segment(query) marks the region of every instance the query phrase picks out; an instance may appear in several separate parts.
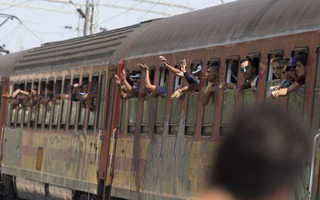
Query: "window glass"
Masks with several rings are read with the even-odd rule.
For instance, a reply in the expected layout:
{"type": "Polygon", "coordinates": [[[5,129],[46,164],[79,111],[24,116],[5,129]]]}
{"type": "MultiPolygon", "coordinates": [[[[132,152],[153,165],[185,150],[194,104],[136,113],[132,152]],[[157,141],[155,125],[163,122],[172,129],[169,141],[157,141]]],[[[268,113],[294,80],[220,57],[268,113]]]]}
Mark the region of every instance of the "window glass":
{"type": "Polygon", "coordinates": [[[314,92],[313,103],[311,127],[312,134],[314,135],[318,133],[319,132],[320,124],[320,84],[320,47],[318,47],[317,52],[316,71],[316,75],[314,92]]]}
{"type": "Polygon", "coordinates": [[[175,98],[176,99],[171,100],[171,106],[170,119],[169,130],[169,134],[178,134],[180,118],[181,114],[181,102],[179,102],[179,100],[175,98]]]}
{"type": "MultiPolygon", "coordinates": [[[[15,121],[17,113],[17,109],[13,108],[15,109],[11,109],[10,124],[11,127],[14,127],[15,125],[15,121]]],[[[10,94],[11,96],[13,92],[17,90],[19,85],[18,83],[14,83],[13,85],[13,89],[11,89],[10,94]]],[[[14,102],[11,102],[11,106],[13,103],[14,102]]],[[[12,101],[15,101],[13,98],[12,101]]]]}
{"type": "Polygon", "coordinates": [[[186,118],[185,135],[193,135],[195,134],[196,122],[197,116],[198,100],[199,94],[198,92],[194,92],[194,93],[188,95],[188,101],[186,118]]]}
{"type": "MultiPolygon", "coordinates": [[[[60,104],[61,100],[58,98],[59,99],[55,99],[53,106],[54,106],[53,111],[53,115],[52,119],[53,117],[52,124],[52,129],[57,129],[59,115],[60,109],[60,104]]],[[[55,94],[57,95],[61,95],[62,87],[62,77],[58,77],[56,81],[55,90],[55,94]]]]}
{"type": "Polygon", "coordinates": [[[132,98],[128,100],[129,102],[129,110],[128,127],[128,133],[135,133],[136,127],[137,113],[138,103],[138,99],[136,98],[132,98]]]}
{"type": "MultiPolygon", "coordinates": [[[[101,79],[100,84],[101,84],[100,88],[100,92],[98,96],[99,98],[99,104],[98,115],[97,130],[100,130],[102,127],[102,120],[103,108],[105,92],[106,84],[105,85],[106,81],[106,72],[102,72],[101,77],[101,79]]],[[[90,124],[88,121],[88,125],[90,124]]],[[[90,117],[89,118],[90,120],[90,117]]],[[[89,130],[89,127],[88,128],[89,130]]]]}
{"type": "MultiPolygon", "coordinates": [[[[24,110],[25,108],[20,104],[21,102],[19,101],[19,107],[22,109],[18,109],[17,114],[17,118],[16,127],[21,127],[21,125],[23,118],[22,120],[24,110]]],[[[18,84],[23,86],[22,87],[21,89],[25,91],[26,89],[25,82],[23,81],[18,84]]],[[[18,95],[18,98],[22,97],[24,95],[18,95]]]]}
{"type": "Polygon", "coordinates": [[[88,121],[87,130],[92,131],[94,127],[96,112],[97,103],[97,99],[99,96],[99,89],[100,91],[99,84],[99,75],[98,73],[94,73],[92,77],[91,82],[90,89],[88,94],[88,98],[86,101],[88,113],[88,121]]]}
{"type": "MultiPolygon", "coordinates": [[[[60,127],[61,129],[65,129],[66,127],[67,114],[68,108],[68,101],[67,99],[63,99],[62,102],[61,108],[62,106],[61,112],[61,116],[60,127]]],[[[69,95],[70,90],[71,82],[70,76],[69,76],[65,77],[65,78],[63,90],[63,95],[69,95]]]]}
{"type": "Polygon", "coordinates": [[[124,131],[125,120],[126,112],[126,100],[121,100],[121,105],[120,103],[121,107],[121,111],[120,126],[120,133],[123,133],[124,131]]]}

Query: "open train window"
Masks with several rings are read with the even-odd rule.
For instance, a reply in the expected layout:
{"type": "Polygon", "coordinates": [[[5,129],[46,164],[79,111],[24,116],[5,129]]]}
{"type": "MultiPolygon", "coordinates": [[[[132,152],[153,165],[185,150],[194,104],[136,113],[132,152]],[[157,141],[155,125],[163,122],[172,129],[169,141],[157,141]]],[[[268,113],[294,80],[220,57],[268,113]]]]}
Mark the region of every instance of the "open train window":
{"type": "MultiPolygon", "coordinates": [[[[21,105],[19,105],[19,107],[21,106],[21,109],[18,109],[17,114],[17,118],[16,127],[21,127],[23,114],[25,108],[21,105]]],[[[25,92],[26,88],[25,81],[20,81],[19,85],[20,89],[24,90],[25,92]]],[[[19,95],[17,96],[21,96],[23,95],[19,95]]]]}
{"type": "MultiPolygon", "coordinates": [[[[155,119],[154,132],[156,134],[162,134],[163,132],[164,123],[166,106],[166,96],[165,94],[163,95],[159,95],[157,98],[156,115],[155,119]]],[[[163,67],[160,67],[160,74],[159,85],[162,86],[168,86],[167,84],[169,76],[169,70],[163,67]]],[[[176,83],[179,84],[179,82],[176,83]]]]}
{"type": "MultiPolygon", "coordinates": [[[[58,98],[59,99],[55,99],[53,106],[53,110],[52,123],[52,129],[56,130],[58,125],[58,120],[60,109],[60,101],[62,101],[58,98]]],[[[54,92],[55,90],[55,95],[61,95],[62,87],[62,77],[57,77],[56,80],[55,88],[54,92]]]]}
{"type": "MultiPolygon", "coordinates": [[[[70,107],[69,122],[68,129],[71,130],[75,128],[75,124],[77,108],[78,102],[71,100],[70,103],[70,107]]],[[[76,84],[80,84],[80,76],[78,75],[74,75],[72,83],[71,91],[72,90],[74,89],[73,85],[76,84]]],[[[73,93],[73,91],[70,92],[73,93]]]]}
{"type": "Polygon", "coordinates": [[[265,87],[265,103],[272,105],[278,105],[278,98],[272,98],[270,95],[273,87],[280,84],[280,80],[283,73],[284,68],[283,63],[285,63],[285,61],[283,59],[283,50],[272,50],[274,51],[270,51],[268,55],[268,74],[267,81],[265,87]]]}
{"type": "MultiPolygon", "coordinates": [[[[182,87],[183,81],[182,83],[182,78],[178,76],[176,76],[174,77],[173,90],[171,91],[175,92],[174,91],[182,87]]],[[[162,74],[167,72],[166,71],[170,72],[166,69],[167,68],[161,66],[160,70],[161,69],[164,69],[161,72],[162,74]]],[[[176,67],[174,68],[180,69],[181,62],[179,62],[173,66],[176,67]]],[[[165,79],[165,77],[163,77],[163,82],[165,79]]],[[[160,80],[162,80],[161,78],[160,80]]]]}
{"type": "MultiPolygon", "coordinates": [[[[185,135],[194,135],[195,133],[196,123],[198,106],[199,96],[199,92],[197,91],[188,95],[187,109],[186,113],[185,128],[185,135]]],[[[191,71],[189,72],[195,71],[199,65],[202,65],[202,61],[198,60],[196,61],[191,62],[190,67],[191,71]]]]}
{"type": "MultiPolygon", "coordinates": [[[[78,116],[78,130],[83,130],[85,121],[86,109],[88,101],[83,99],[80,99],[80,106],[78,116]]],[[[88,94],[89,94],[89,87],[88,89],[89,83],[89,74],[84,74],[82,77],[82,81],[80,86],[79,87],[79,92],[83,94],[83,93],[88,94]]]]}
{"type": "Polygon", "coordinates": [[[50,77],[46,86],[46,99],[47,97],[49,101],[45,104],[46,108],[45,109],[46,112],[45,113],[44,127],[45,129],[49,129],[50,124],[51,116],[53,105],[52,98],[53,100],[54,90],[54,78],[52,77],[50,77]]]}
{"type": "MultiPolygon", "coordinates": [[[[14,127],[15,125],[15,121],[17,113],[17,109],[13,108],[15,109],[11,109],[10,123],[10,127],[14,127]]],[[[20,83],[16,82],[11,86],[10,91],[10,95],[12,95],[14,91],[15,91],[19,88],[19,84],[20,83]]],[[[10,107],[12,106],[13,102],[10,104],[10,107]]]]}
{"type": "MultiPolygon", "coordinates": [[[[141,134],[148,134],[149,130],[150,115],[151,107],[151,98],[145,96],[143,103],[142,121],[141,122],[141,134]]],[[[149,78],[152,85],[154,84],[154,77],[155,67],[153,66],[149,66],[150,71],[149,78]]]]}
{"type": "MultiPolygon", "coordinates": [[[[27,128],[28,125],[29,115],[30,112],[28,111],[31,109],[26,108],[30,105],[27,104],[25,110],[24,110],[23,125],[22,124],[23,128],[27,128]]],[[[28,80],[26,86],[26,91],[30,93],[31,93],[32,84],[32,80],[28,80]]]]}
{"type": "MultiPolygon", "coordinates": [[[[33,106],[31,108],[30,122],[29,126],[30,128],[34,128],[35,126],[36,110],[36,106],[38,106],[38,103],[33,106]]],[[[37,79],[35,80],[34,80],[32,88],[37,92],[37,97],[39,100],[39,80],[37,79]]]]}
{"type": "MultiPolygon", "coordinates": [[[[287,100],[287,108],[289,112],[298,116],[302,116],[304,100],[304,97],[305,85],[301,85],[301,86],[289,94],[287,100]]],[[[293,49],[291,53],[291,57],[296,58],[303,54],[305,54],[306,59],[305,61],[306,67],[307,65],[309,50],[309,48],[307,47],[297,47],[293,49]]]]}
{"type": "Polygon", "coordinates": [[[97,131],[98,131],[102,129],[102,119],[103,109],[104,101],[106,86],[106,73],[104,70],[101,74],[100,86],[99,90],[98,99],[99,97],[98,106],[99,104],[97,111],[98,111],[97,116],[97,123],[96,127],[97,131]]]}
{"type": "MultiPolygon", "coordinates": [[[[41,103],[38,104],[38,109],[37,124],[37,128],[41,129],[43,120],[44,112],[44,105],[41,103]]],[[[39,98],[40,96],[40,102],[41,100],[41,99],[45,97],[46,80],[45,78],[43,79],[41,79],[40,86],[40,93],[39,98]]]]}
{"type": "Polygon", "coordinates": [[[99,90],[99,74],[100,73],[96,72],[92,74],[90,88],[88,91],[88,97],[85,102],[85,103],[87,107],[88,113],[87,130],[91,132],[92,130],[93,132],[94,127],[96,112],[97,103],[100,103],[98,102],[99,90]]]}
{"type": "MultiPolygon", "coordinates": [[[[67,118],[68,104],[68,100],[66,99],[62,99],[61,110],[60,128],[61,129],[66,129],[67,118]]],[[[70,91],[71,82],[71,78],[70,76],[66,76],[64,81],[63,88],[63,94],[61,95],[68,95],[70,91]]]]}
{"type": "MultiPolygon", "coordinates": [[[[251,85],[254,84],[256,85],[249,89],[243,91],[243,97],[242,108],[244,111],[253,108],[256,104],[256,90],[258,82],[258,77],[251,82],[255,82],[256,83],[251,83],[251,85]]],[[[248,57],[252,60],[253,70],[254,68],[257,76],[259,75],[260,59],[260,53],[258,52],[254,53],[252,53],[248,54],[248,57]]]]}
{"type": "MultiPolygon", "coordinates": [[[[222,110],[221,114],[220,129],[220,136],[225,136],[231,126],[231,122],[233,118],[235,105],[235,90],[233,89],[225,89],[223,93],[222,110]]],[[[237,84],[239,68],[239,60],[240,60],[239,56],[229,56],[226,60],[227,71],[226,72],[225,82],[228,83],[233,82],[231,83],[237,84]]]]}
{"type": "MultiPolygon", "coordinates": [[[[215,94],[210,96],[210,98],[208,102],[203,108],[204,109],[203,112],[202,129],[201,134],[203,136],[211,136],[211,135],[213,132],[214,117],[215,111],[216,93],[215,94]]],[[[220,59],[218,58],[210,58],[207,63],[207,67],[211,67],[211,65],[215,63],[216,64],[220,67],[220,59]]],[[[206,86],[208,85],[208,82],[207,81],[206,86]]]]}
{"type": "MultiPolygon", "coordinates": [[[[181,102],[178,101],[180,100],[175,98],[171,100],[171,109],[170,113],[169,130],[169,134],[173,135],[177,135],[178,133],[182,107],[181,102]]],[[[178,76],[176,76],[174,77],[173,92],[178,89],[182,87],[183,83],[181,78],[178,76]]],[[[179,62],[173,67],[180,69],[181,62],[179,62]]],[[[160,130],[156,131],[160,133],[162,131],[160,127],[159,128],[160,130]]],[[[165,103],[165,101],[161,103],[165,103]]],[[[165,115],[165,113],[162,114],[165,115]]],[[[164,116],[163,117],[164,119],[164,116]]]]}

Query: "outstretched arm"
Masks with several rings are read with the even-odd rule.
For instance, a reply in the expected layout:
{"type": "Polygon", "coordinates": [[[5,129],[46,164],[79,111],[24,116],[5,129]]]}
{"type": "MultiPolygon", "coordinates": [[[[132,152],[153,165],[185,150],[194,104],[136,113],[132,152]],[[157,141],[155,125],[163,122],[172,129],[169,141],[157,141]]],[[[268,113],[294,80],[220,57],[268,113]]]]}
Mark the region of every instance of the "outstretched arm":
{"type": "MultiPolygon", "coordinates": [[[[126,79],[127,75],[125,69],[122,70],[121,78],[123,83],[126,87],[129,92],[132,92],[133,88],[132,87],[126,79]]],[[[119,78],[118,75],[117,77],[119,78]]]]}
{"type": "Polygon", "coordinates": [[[149,74],[150,74],[149,69],[149,67],[145,64],[138,63],[137,65],[141,70],[145,70],[146,71],[145,78],[145,87],[151,91],[153,92],[157,92],[156,90],[156,86],[151,84],[149,74]]]}
{"type": "Polygon", "coordinates": [[[289,94],[293,91],[300,87],[300,84],[296,82],[292,84],[287,88],[284,88],[277,90],[272,91],[271,94],[274,98],[278,98],[280,96],[285,96],[289,94]]]}
{"type": "Polygon", "coordinates": [[[19,89],[18,89],[16,90],[15,90],[11,96],[13,97],[11,98],[15,98],[17,95],[22,94],[26,96],[30,95],[29,94],[29,92],[19,89]]]}
{"type": "Polygon", "coordinates": [[[120,78],[115,74],[115,78],[118,92],[121,99],[128,99],[132,97],[132,93],[131,92],[127,93],[124,92],[121,88],[120,78]]]}
{"type": "Polygon", "coordinates": [[[183,72],[178,69],[175,68],[167,63],[167,59],[163,56],[161,56],[159,57],[165,67],[172,72],[177,76],[181,77],[182,78],[184,77],[183,72]]]}

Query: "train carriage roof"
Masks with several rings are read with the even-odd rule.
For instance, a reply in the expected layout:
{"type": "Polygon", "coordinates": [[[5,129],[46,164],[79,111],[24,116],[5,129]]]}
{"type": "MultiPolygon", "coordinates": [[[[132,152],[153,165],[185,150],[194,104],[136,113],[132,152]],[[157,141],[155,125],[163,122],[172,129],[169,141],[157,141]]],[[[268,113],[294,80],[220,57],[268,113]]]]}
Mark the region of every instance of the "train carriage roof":
{"type": "Polygon", "coordinates": [[[27,52],[28,51],[22,51],[18,52],[2,56],[0,54],[0,77],[6,77],[10,75],[14,69],[14,68],[17,63],[27,52]]]}
{"type": "Polygon", "coordinates": [[[239,0],[233,2],[168,18],[152,23],[148,29],[144,31],[128,54],[127,59],[146,56],[189,50],[242,42],[278,36],[311,31],[320,29],[320,0],[239,0]]]}
{"type": "Polygon", "coordinates": [[[278,36],[312,31],[320,29],[320,13],[318,9],[320,6],[320,0],[239,0],[234,2],[175,16],[160,20],[156,20],[128,27],[58,42],[48,43],[40,47],[32,49],[24,56],[16,66],[14,70],[15,74],[27,73],[37,70],[37,72],[59,70],[81,67],[88,67],[100,65],[118,64],[125,53],[129,49],[126,59],[176,52],[242,42],[278,36]]]}

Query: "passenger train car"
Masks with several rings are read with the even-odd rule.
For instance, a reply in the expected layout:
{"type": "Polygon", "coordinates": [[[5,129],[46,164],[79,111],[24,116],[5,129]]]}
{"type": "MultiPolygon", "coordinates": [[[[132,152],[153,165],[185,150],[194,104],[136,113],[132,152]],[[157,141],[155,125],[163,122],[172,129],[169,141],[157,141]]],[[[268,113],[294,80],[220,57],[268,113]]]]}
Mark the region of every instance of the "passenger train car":
{"type": "MultiPolygon", "coordinates": [[[[270,104],[288,109],[292,114],[300,117],[310,129],[310,141],[317,135],[320,123],[320,12],[320,0],[240,0],[233,2],[168,18],[148,21],[132,26],[82,37],[57,42],[47,43],[40,47],[0,57],[1,80],[0,93],[7,91],[11,93],[18,84],[23,83],[28,91],[36,84],[40,95],[46,96],[45,84],[52,82],[55,94],[68,94],[72,83],[89,82],[89,91],[98,86],[100,92],[94,103],[96,108],[92,110],[80,103],[61,99],[49,103],[45,106],[41,104],[30,108],[14,109],[2,99],[0,104],[1,146],[1,174],[6,193],[10,196],[15,194],[25,199],[120,199],[193,199],[204,186],[213,164],[214,153],[226,134],[232,117],[242,110],[246,110],[260,104],[270,104]],[[200,63],[205,67],[214,61],[220,63],[219,82],[229,82],[231,78],[231,63],[247,56],[260,60],[258,87],[244,91],[241,95],[236,96],[233,90],[217,90],[214,96],[205,107],[200,106],[199,92],[189,93],[181,102],[169,99],[172,92],[180,85],[188,84],[169,72],[168,94],[156,98],[142,97],[121,100],[117,94],[114,77],[122,68],[136,70],[136,63],[146,63],[153,71],[153,81],[157,86],[164,81],[165,71],[159,60],[160,55],[167,57],[170,64],[178,66],[182,59],[186,58],[190,71],[200,63]],[[275,99],[267,96],[268,88],[280,82],[272,76],[270,60],[276,56],[285,58],[296,57],[301,52],[308,53],[308,61],[305,88],[305,94],[301,96],[294,92],[286,97],[275,99]]],[[[313,161],[299,179],[292,199],[314,199],[319,199],[319,143],[315,138],[315,145],[313,161]]],[[[242,75],[238,72],[238,85],[244,82],[242,75]]]]}

